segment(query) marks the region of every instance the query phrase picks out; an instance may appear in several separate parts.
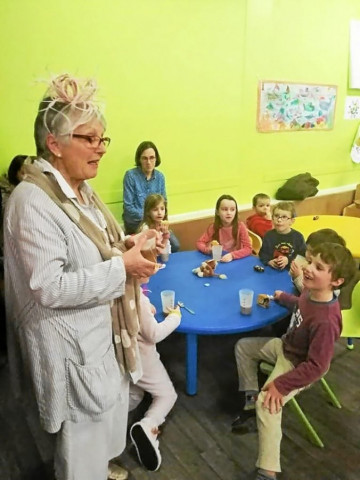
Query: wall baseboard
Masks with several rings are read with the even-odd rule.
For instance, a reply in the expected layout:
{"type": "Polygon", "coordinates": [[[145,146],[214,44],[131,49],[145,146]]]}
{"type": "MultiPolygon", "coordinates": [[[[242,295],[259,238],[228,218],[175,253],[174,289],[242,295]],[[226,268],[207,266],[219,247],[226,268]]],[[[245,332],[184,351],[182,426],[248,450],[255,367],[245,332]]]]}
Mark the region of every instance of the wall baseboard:
{"type": "MultiPolygon", "coordinates": [[[[169,215],[169,222],[173,223],[181,222],[209,217],[214,216],[214,206],[213,208],[183,213],[179,214],[169,215]]],[[[314,198],[346,192],[353,192],[356,188],[356,184],[352,184],[343,186],[320,190],[315,197],[310,198],[314,198]]],[[[251,203],[238,205],[239,212],[247,211],[252,209],[252,202],[251,203]]],[[[279,201],[275,199],[271,199],[271,204],[275,204],[279,201]]]]}
{"type": "MultiPolygon", "coordinates": [[[[353,203],[355,193],[356,185],[347,185],[347,186],[324,190],[320,192],[314,197],[309,197],[301,201],[294,201],[297,216],[306,215],[341,215],[344,208],[353,203]]],[[[174,215],[169,217],[171,228],[180,241],[181,246],[181,250],[194,250],[197,240],[213,221],[214,215],[214,208],[210,209],[190,212],[179,215],[174,215]]],[[[239,205],[239,218],[242,222],[253,213],[251,204],[239,205]]],[[[278,201],[272,198],[272,204],[278,201]]],[[[296,219],[294,226],[296,230],[296,219]]]]}

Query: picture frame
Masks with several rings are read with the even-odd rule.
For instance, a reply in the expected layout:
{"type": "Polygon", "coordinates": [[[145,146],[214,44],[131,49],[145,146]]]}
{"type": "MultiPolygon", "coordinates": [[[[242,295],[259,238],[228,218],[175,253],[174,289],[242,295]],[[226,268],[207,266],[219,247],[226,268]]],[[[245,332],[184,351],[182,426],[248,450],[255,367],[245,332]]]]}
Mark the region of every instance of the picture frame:
{"type": "Polygon", "coordinates": [[[264,133],[277,132],[281,132],[331,130],[334,125],[337,91],[337,85],[324,85],[278,81],[259,81],[258,91],[257,130],[264,133]]]}

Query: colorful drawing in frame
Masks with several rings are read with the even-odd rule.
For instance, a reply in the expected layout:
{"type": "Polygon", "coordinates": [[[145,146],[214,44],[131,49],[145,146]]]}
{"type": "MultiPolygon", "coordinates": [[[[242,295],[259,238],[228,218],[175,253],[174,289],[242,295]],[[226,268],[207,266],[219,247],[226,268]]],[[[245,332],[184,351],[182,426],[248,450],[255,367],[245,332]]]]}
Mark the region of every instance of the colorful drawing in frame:
{"type": "Polygon", "coordinates": [[[329,130],[333,128],[336,102],[337,86],[331,85],[324,85],[304,84],[288,82],[260,81],[259,84],[257,126],[259,132],[307,131],[316,130],[329,130]]]}

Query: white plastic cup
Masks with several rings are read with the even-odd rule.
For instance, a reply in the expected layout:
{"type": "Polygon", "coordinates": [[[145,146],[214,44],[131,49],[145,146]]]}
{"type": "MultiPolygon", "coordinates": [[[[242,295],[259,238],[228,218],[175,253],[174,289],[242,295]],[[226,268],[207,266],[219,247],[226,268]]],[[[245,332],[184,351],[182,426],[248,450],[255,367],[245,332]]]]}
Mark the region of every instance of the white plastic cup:
{"type": "Polygon", "coordinates": [[[161,261],[165,263],[166,262],[169,260],[169,256],[171,252],[171,245],[169,240],[168,239],[165,247],[163,251],[160,256],[161,257],[161,261]]]}
{"type": "Polygon", "coordinates": [[[246,315],[250,315],[252,311],[253,300],[254,296],[254,291],[249,289],[242,289],[239,291],[240,309],[241,314],[246,315]]]}
{"type": "Polygon", "coordinates": [[[156,243],[155,238],[149,238],[145,243],[142,248],[141,252],[142,256],[148,260],[156,263],[156,243]]]}
{"type": "Polygon", "coordinates": [[[166,263],[167,261],[168,263],[169,257],[169,253],[165,252],[163,253],[161,253],[160,257],[162,262],[166,263]]]}
{"type": "Polygon", "coordinates": [[[215,261],[220,261],[222,256],[222,245],[214,245],[211,247],[212,251],[212,256],[215,261]]]}
{"type": "Polygon", "coordinates": [[[169,313],[169,309],[174,309],[175,301],[175,291],[171,290],[163,290],[165,291],[161,291],[161,295],[162,309],[163,313],[167,314],[169,313]]]}

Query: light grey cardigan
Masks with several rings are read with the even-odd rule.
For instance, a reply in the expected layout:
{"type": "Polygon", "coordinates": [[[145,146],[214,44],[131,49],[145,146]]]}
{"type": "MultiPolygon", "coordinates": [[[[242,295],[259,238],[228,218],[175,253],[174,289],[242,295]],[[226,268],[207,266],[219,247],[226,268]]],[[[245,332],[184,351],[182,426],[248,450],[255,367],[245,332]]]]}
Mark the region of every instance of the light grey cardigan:
{"type": "Polygon", "coordinates": [[[9,337],[9,362],[17,393],[24,394],[24,386],[34,389],[43,427],[50,433],[58,432],[63,421],[101,420],[102,414],[110,409],[121,396],[121,376],[112,345],[112,331],[110,307],[111,301],[124,293],[126,273],[121,257],[114,257],[107,261],[103,261],[97,248],[38,186],[23,181],[13,192],[7,204],[4,227],[5,241],[5,270],[6,306],[9,337]]]}

